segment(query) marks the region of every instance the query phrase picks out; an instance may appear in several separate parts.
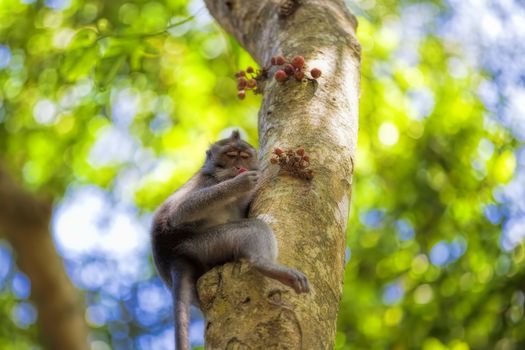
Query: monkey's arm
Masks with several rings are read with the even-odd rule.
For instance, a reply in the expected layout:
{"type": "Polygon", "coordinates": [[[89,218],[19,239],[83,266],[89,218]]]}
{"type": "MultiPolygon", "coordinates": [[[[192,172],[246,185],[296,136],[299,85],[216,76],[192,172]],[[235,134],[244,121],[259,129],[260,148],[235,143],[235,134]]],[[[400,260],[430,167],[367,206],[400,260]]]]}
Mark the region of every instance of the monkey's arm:
{"type": "Polygon", "coordinates": [[[168,201],[168,212],[170,224],[176,226],[185,223],[204,219],[210,216],[210,210],[226,205],[236,200],[240,196],[251,190],[257,182],[259,176],[257,172],[253,171],[248,171],[236,177],[208,187],[203,187],[199,188],[198,180],[190,181],[187,188],[183,188],[175,193],[168,201]]]}
{"type": "Polygon", "coordinates": [[[175,226],[185,223],[204,219],[210,215],[209,211],[216,207],[227,204],[235,199],[234,193],[228,190],[230,184],[226,181],[206,188],[198,189],[187,194],[186,198],[183,199],[182,202],[176,203],[173,201],[170,206],[170,223],[175,226]]]}

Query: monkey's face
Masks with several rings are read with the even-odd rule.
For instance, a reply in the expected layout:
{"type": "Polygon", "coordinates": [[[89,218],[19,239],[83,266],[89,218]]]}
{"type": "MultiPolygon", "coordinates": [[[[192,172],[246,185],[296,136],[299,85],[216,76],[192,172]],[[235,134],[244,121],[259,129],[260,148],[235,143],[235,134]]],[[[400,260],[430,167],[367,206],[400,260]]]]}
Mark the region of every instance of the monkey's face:
{"type": "Polygon", "coordinates": [[[234,132],[229,138],[218,141],[207,151],[206,163],[204,169],[205,171],[221,181],[237,176],[242,168],[249,170],[258,170],[258,163],[256,151],[251,145],[241,139],[238,132],[234,132]]]}

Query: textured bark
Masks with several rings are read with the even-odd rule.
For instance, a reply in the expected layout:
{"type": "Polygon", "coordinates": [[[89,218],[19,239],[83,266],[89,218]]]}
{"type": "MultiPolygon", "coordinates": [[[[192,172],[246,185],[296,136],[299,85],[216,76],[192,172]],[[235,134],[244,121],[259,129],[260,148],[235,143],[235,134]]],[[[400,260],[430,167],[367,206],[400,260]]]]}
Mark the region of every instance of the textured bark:
{"type": "Polygon", "coordinates": [[[198,284],[199,294],[206,320],[206,349],[331,349],[335,338],[336,322],[342,290],[345,249],[345,236],[357,137],[359,82],[360,48],[355,36],[356,20],[349,12],[342,1],[330,0],[264,0],[252,1],[230,0],[205,0],[209,10],[223,28],[237,38],[261,66],[268,66],[271,56],[282,54],[288,57],[303,55],[309,68],[317,67],[323,71],[317,83],[310,81],[299,83],[294,80],[279,85],[272,77],[264,85],[263,100],[259,115],[260,157],[263,165],[264,183],[253,204],[251,215],[265,220],[274,230],[279,242],[279,262],[301,269],[309,278],[312,290],[310,294],[300,296],[277,282],[264,278],[244,265],[232,264],[216,268],[201,278],[198,284]],[[315,173],[314,181],[308,182],[280,174],[268,163],[273,147],[304,148],[311,158],[311,167],[315,173]]]}
{"type": "Polygon", "coordinates": [[[18,266],[27,275],[31,282],[31,299],[35,305],[38,313],[38,324],[43,341],[47,348],[55,350],[81,350],[88,349],[87,340],[87,326],[84,319],[84,308],[82,300],[78,292],[74,287],[66,274],[63,263],[56,250],[48,227],[52,208],[50,201],[39,199],[24,190],[14,183],[7,173],[0,168],[0,229],[14,249],[18,266]]]}

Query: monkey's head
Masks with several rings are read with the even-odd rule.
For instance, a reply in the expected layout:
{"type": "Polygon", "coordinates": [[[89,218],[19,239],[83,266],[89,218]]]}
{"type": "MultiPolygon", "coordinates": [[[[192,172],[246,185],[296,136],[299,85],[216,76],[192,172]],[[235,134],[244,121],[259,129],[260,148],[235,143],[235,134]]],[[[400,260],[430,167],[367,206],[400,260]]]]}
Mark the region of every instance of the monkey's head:
{"type": "Polygon", "coordinates": [[[238,131],[236,130],[227,138],[218,141],[211,146],[206,153],[206,160],[203,169],[204,174],[210,175],[214,176],[217,180],[222,181],[236,176],[242,168],[249,170],[258,170],[258,163],[256,151],[251,145],[241,139],[238,131]]]}

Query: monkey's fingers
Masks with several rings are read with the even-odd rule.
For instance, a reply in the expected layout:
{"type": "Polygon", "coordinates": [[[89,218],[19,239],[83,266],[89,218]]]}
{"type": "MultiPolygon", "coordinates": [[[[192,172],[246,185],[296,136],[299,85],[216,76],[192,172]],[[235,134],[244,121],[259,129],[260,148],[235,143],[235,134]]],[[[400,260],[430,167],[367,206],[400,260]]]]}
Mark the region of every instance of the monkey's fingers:
{"type": "Polygon", "coordinates": [[[308,293],[310,292],[310,288],[308,278],[303,274],[302,278],[301,279],[302,292],[304,293],[308,293]]]}
{"type": "Polygon", "coordinates": [[[255,174],[249,177],[250,181],[251,188],[255,187],[259,181],[259,177],[260,178],[259,174],[255,174]]]}
{"type": "Polygon", "coordinates": [[[308,278],[301,272],[299,272],[300,276],[299,275],[299,280],[301,288],[301,292],[303,293],[307,293],[310,291],[308,278]]]}
{"type": "Polygon", "coordinates": [[[309,287],[307,277],[301,272],[297,270],[291,269],[290,269],[288,277],[283,283],[287,284],[289,286],[294,289],[297,294],[303,293],[307,293],[309,291],[309,287]]]}

